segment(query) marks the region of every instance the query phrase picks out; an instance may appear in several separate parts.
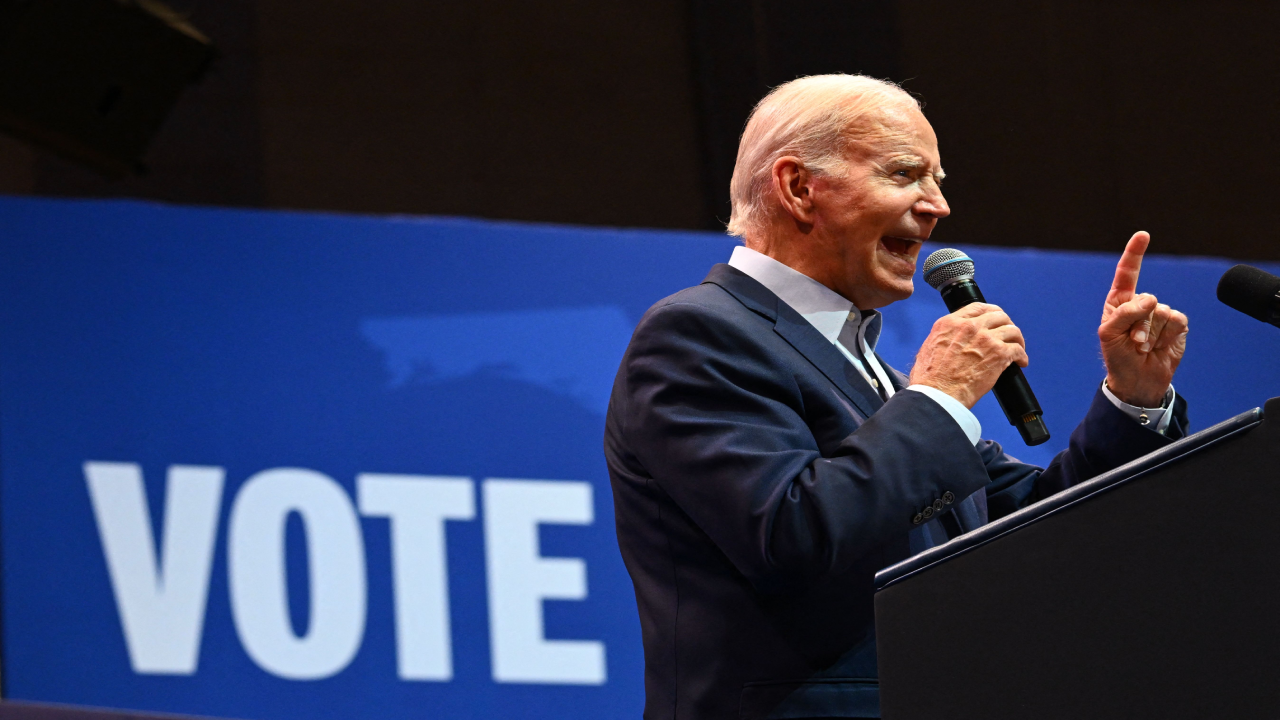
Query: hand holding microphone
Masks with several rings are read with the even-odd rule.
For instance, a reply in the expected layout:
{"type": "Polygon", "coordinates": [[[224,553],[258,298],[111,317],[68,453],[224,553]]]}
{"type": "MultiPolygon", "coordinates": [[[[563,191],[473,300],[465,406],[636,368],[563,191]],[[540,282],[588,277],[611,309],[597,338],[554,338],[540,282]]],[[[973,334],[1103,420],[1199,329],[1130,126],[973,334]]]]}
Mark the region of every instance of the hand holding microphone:
{"type": "Polygon", "coordinates": [[[981,397],[991,390],[1000,374],[1011,364],[1024,367],[1029,363],[1024,340],[1020,330],[998,306],[981,302],[968,305],[938,320],[918,354],[911,375],[911,383],[934,387],[954,397],[967,407],[971,409],[981,397]]]}
{"type": "Polygon", "coordinates": [[[910,382],[936,388],[954,397],[970,409],[981,396],[993,390],[1006,416],[1028,445],[1038,445],[1048,440],[1050,435],[1042,419],[1042,411],[1021,369],[1029,362],[1022,333],[1003,310],[986,302],[974,279],[974,263],[968,256],[958,250],[944,249],[932,253],[926,260],[924,271],[926,281],[941,293],[950,313],[937,321],[917,356],[910,382]]]}

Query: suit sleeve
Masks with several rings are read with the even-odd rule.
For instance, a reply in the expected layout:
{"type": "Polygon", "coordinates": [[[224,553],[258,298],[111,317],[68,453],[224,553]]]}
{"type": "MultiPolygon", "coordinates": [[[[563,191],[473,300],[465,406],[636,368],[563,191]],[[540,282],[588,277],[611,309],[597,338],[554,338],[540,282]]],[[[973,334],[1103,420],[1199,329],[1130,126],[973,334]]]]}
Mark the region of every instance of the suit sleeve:
{"type": "Polygon", "coordinates": [[[1099,388],[1085,417],[1073,432],[1067,449],[1058,454],[1046,469],[1024,464],[1004,453],[999,444],[984,440],[978,447],[992,481],[987,487],[988,510],[992,519],[1004,516],[1074,485],[1120,466],[1167,445],[1184,436],[1189,428],[1185,400],[1179,394],[1172,409],[1173,416],[1166,434],[1161,434],[1139,424],[1112,403],[1099,388]]]}
{"type": "Polygon", "coordinates": [[[626,431],[635,457],[664,492],[713,540],[740,572],[761,590],[786,591],[846,568],[884,539],[907,533],[918,510],[949,492],[963,498],[988,484],[987,466],[954,420],[934,400],[913,391],[900,392],[824,458],[805,420],[799,386],[750,332],[708,308],[692,304],[671,304],[651,311],[637,329],[623,365],[626,431]]]}

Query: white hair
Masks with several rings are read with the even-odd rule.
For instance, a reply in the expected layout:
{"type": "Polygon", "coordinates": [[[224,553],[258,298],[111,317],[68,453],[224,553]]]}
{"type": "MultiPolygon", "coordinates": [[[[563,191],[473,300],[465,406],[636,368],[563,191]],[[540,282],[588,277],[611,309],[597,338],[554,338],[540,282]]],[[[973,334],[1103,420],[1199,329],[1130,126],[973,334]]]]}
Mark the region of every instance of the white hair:
{"type": "Polygon", "coordinates": [[[739,236],[761,229],[769,215],[773,165],[780,157],[795,156],[814,174],[836,175],[843,172],[845,151],[850,143],[872,139],[887,130],[880,122],[863,122],[878,118],[881,110],[896,107],[920,108],[919,102],[896,84],[860,75],[830,74],[803,77],[778,86],[756,105],[742,134],[730,187],[732,211],[728,227],[729,234],[739,236]]]}

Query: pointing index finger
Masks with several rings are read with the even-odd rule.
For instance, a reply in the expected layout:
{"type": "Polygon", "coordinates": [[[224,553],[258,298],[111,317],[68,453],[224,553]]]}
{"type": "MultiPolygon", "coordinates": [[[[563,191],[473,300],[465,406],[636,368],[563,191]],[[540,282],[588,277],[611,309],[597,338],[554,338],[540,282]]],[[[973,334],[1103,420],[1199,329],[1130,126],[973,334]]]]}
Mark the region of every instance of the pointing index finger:
{"type": "Polygon", "coordinates": [[[1144,231],[1139,231],[1129,240],[1117,266],[1109,299],[1116,305],[1120,305],[1132,299],[1136,290],[1143,257],[1150,241],[1150,235],[1144,231]]]}

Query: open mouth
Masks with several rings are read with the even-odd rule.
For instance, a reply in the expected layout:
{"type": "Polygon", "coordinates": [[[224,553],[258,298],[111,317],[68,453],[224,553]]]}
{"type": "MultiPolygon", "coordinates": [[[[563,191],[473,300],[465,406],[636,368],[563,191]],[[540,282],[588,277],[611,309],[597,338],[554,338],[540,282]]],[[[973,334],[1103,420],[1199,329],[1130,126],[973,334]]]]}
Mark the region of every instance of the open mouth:
{"type": "Polygon", "coordinates": [[[915,257],[918,252],[918,246],[923,242],[919,239],[886,236],[881,238],[880,242],[883,248],[890,254],[901,259],[914,263],[915,257]]]}

